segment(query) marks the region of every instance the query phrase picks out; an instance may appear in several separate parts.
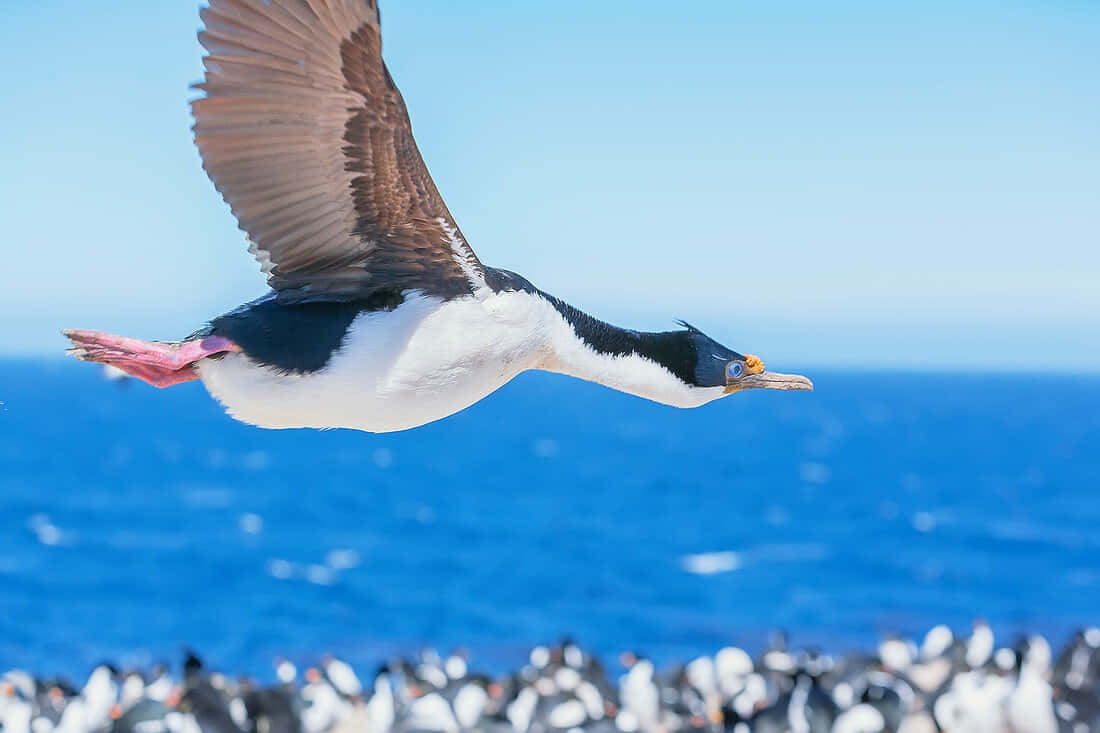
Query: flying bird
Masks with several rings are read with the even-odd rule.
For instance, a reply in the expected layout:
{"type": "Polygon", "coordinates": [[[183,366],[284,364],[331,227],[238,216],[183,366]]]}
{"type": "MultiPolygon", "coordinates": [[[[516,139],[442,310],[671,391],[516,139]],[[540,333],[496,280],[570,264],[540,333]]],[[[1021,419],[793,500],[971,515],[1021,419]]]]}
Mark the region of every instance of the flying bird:
{"type": "Polygon", "coordinates": [[[192,105],[194,138],[208,175],[235,215],[270,285],[270,293],[214,319],[181,342],[150,342],[88,330],[64,330],[76,358],[110,365],[159,388],[199,379],[234,418],[265,428],[350,428],[380,433],[408,429],[452,415],[487,396],[527,369],[562,373],[672,406],[690,408],[748,389],[810,390],[807,377],[767,372],[761,359],[726,348],[686,322],[671,332],[641,332],[608,325],[542,290],[517,273],[484,265],[466,240],[432,180],[415,143],[406,106],[381,56],[380,18],[376,0],[213,0],[202,11],[205,78],[192,105]]]}

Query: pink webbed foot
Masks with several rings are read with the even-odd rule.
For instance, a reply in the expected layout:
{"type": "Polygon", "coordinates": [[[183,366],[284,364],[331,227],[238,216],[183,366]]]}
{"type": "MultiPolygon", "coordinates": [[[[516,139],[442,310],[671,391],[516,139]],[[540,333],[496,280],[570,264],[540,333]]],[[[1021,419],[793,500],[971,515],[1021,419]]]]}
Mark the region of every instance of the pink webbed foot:
{"type": "Polygon", "coordinates": [[[181,342],[151,342],[88,330],[67,330],[62,332],[74,345],[66,352],[82,360],[111,365],[156,387],[163,388],[199,378],[193,368],[194,363],[205,357],[221,353],[240,351],[240,347],[223,337],[211,336],[198,340],[181,342]]]}

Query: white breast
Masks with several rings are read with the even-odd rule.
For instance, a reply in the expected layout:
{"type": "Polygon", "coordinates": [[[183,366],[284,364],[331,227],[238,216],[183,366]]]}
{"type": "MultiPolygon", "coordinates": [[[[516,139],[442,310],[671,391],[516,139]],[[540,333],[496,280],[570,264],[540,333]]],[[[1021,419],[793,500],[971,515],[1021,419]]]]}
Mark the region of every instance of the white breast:
{"type": "Polygon", "coordinates": [[[397,310],[363,313],[353,321],[343,344],[322,370],[307,374],[288,374],[256,363],[243,354],[227,354],[219,359],[205,359],[196,366],[206,388],[237,419],[266,428],[351,428],[377,433],[408,429],[448,416],[482,399],[525,370],[536,366],[546,353],[548,309],[546,301],[523,292],[505,292],[445,301],[410,291],[397,310]]]}

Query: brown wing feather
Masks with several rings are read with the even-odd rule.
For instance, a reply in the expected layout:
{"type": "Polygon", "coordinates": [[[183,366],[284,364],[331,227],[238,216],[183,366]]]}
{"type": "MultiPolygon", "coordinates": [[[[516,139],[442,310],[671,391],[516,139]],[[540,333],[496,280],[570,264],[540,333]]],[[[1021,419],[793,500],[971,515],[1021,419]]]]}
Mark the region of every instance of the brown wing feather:
{"type": "Polygon", "coordinates": [[[485,271],[462,237],[426,168],[414,141],[405,104],[382,60],[379,16],[375,0],[213,0],[201,13],[205,28],[198,37],[207,51],[205,82],[196,86],[206,95],[192,103],[195,139],[208,174],[250,238],[251,249],[283,301],[364,299],[379,291],[416,288],[445,297],[471,292],[485,271]]]}

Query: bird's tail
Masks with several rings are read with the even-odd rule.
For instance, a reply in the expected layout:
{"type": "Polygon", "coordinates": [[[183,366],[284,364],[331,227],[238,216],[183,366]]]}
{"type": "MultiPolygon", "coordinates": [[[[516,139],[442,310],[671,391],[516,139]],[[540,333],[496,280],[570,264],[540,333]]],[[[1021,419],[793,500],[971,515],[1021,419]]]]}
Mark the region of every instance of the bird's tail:
{"type": "Polygon", "coordinates": [[[113,366],[154,386],[164,388],[199,378],[192,366],[203,358],[224,353],[241,351],[236,344],[220,336],[208,336],[204,338],[180,342],[151,342],[89,330],[66,330],[62,332],[72,343],[72,347],[66,352],[79,359],[113,366]]]}

